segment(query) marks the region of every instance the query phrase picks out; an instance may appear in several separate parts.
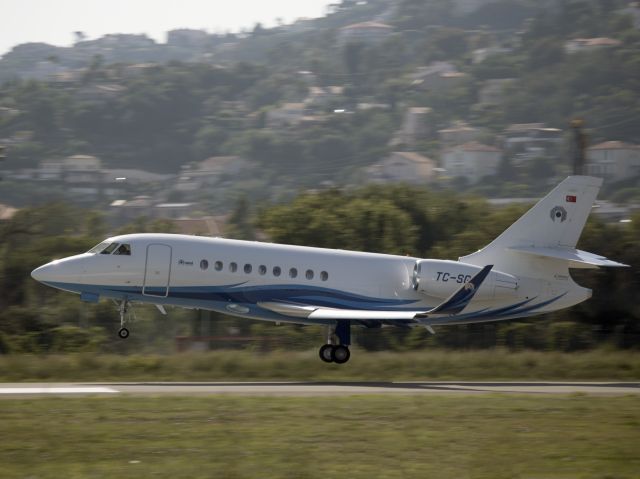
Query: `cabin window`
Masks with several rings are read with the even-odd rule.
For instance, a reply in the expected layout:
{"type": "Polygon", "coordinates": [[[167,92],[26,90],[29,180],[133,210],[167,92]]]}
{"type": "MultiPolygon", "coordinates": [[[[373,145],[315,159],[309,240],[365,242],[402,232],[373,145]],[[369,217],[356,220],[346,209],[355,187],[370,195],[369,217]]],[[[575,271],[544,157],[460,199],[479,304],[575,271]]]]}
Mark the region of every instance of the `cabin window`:
{"type": "Polygon", "coordinates": [[[289,272],[289,276],[292,278],[296,278],[298,273],[296,268],[290,268],[289,272]]]}
{"type": "Polygon", "coordinates": [[[216,261],[214,266],[216,271],[221,271],[223,268],[223,262],[221,261],[216,261]]]}
{"type": "Polygon", "coordinates": [[[281,268],[277,266],[276,265],[273,269],[273,274],[275,277],[279,277],[281,274],[281,268]]]}
{"type": "Polygon", "coordinates": [[[112,253],[115,255],[123,255],[130,256],[131,254],[131,248],[129,244],[122,244],[112,253]]]}
{"type": "Polygon", "coordinates": [[[207,270],[209,265],[208,261],[206,259],[202,259],[200,263],[200,268],[203,270],[207,270]]]}
{"type": "Polygon", "coordinates": [[[237,270],[237,264],[235,262],[231,262],[229,265],[229,268],[230,272],[235,273],[237,270]]]}
{"type": "Polygon", "coordinates": [[[320,277],[322,281],[327,281],[329,276],[327,272],[326,271],[322,271],[320,274],[320,277]]]}
{"type": "Polygon", "coordinates": [[[267,271],[267,267],[264,265],[260,265],[258,270],[260,275],[265,275],[267,271]]]}
{"type": "Polygon", "coordinates": [[[246,274],[250,274],[252,271],[252,265],[250,264],[245,264],[244,267],[244,271],[246,274]]]}
{"type": "Polygon", "coordinates": [[[118,247],[118,243],[112,243],[105,248],[105,249],[101,251],[101,254],[110,254],[118,247]]]}
{"type": "Polygon", "coordinates": [[[314,278],[314,274],[313,270],[309,269],[308,269],[305,274],[306,279],[308,280],[312,280],[314,278]]]}

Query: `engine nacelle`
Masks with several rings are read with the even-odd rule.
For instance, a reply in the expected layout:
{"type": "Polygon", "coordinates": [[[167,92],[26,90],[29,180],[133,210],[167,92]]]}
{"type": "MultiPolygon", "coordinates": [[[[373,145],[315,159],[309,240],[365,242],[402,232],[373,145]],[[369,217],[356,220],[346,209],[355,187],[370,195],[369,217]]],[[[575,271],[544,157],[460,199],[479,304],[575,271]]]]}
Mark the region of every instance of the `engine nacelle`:
{"type": "MultiPolygon", "coordinates": [[[[482,268],[474,265],[448,260],[420,260],[415,263],[413,278],[413,286],[416,291],[439,298],[447,298],[479,272],[482,268]]],[[[512,297],[516,296],[518,281],[516,277],[498,271],[492,270],[486,278],[476,293],[475,298],[479,300],[489,300],[512,297]]]]}

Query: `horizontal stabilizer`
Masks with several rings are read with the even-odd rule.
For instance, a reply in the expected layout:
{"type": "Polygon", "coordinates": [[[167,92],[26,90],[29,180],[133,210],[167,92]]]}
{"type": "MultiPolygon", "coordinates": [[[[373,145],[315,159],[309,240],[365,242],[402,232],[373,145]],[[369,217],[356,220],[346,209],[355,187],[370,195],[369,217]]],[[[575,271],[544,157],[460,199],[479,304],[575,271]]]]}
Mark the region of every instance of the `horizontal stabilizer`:
{"type": "Polygon", "coordinates": [[[544,247],[512,247],[507,249],[514,251],[536,256],[567,261],[569,268],[579,268],[586,269],[590,268],[594,269],[600,267],[628,267],[628,265],[610,260],[602,256],[576,249],[544,247]]]}

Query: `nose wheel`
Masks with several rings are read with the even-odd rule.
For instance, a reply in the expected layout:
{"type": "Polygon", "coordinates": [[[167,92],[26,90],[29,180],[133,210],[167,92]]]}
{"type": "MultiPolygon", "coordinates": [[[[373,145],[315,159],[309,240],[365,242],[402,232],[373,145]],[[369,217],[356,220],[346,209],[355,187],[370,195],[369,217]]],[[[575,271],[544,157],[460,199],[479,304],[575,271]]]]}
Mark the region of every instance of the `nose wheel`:
{"type": "Polygon", "coordinates": [[[122,328],[118,331],[118,335],[121,339],[125,339],[129,337],[130,333],[128,329],[126,328],[122,328]]]}
{"type": "Polygon", "coordinates": [[[350,352],[349,348],[350,340],[350,323],[347,321],[338,321],[338,323],[334,330],[330,328],[328,332],[327,344],[323,345],[319,350],[319,356],[322,361],[328,363],[333,362],[337,364],[342,364],[347,362],[350,358],[350,352]],[[333,344],[337,339],[340,344],[333,344]]]}

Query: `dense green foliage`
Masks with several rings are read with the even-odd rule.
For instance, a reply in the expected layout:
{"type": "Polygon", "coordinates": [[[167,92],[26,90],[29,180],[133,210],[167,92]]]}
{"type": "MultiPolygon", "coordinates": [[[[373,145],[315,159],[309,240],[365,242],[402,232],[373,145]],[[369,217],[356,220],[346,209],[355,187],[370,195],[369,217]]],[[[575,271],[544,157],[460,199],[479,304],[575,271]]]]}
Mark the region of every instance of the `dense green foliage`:
{"type": "Polygon", "coordinates": [[[640,353],[636,351],[618,351],[603,349],[565,353],[552,351],[514,351],[504,348],[485,350],[464,350],[423,349],[405,352],[391,351],[372,352],[356,347],[347,367],[319,361],[316,347],[320,336],[319,328],[307,328],[305,332],[308,349],[294,352],[296,344],[291,341],[284,343],[288,328],[278,328],[268,325],[279,336],[278,350],[269,352],[253,349],[233,351],[229,349],[203,352],[186,352],[178,354],[104,354],[88,352],[39,355],[29,354],[0,355],[0,381],[11,382],[145,381],[152,377],[156,381],[429,381],[517,380],[596,381],[632,381],[640,379],[640,353]]]}

